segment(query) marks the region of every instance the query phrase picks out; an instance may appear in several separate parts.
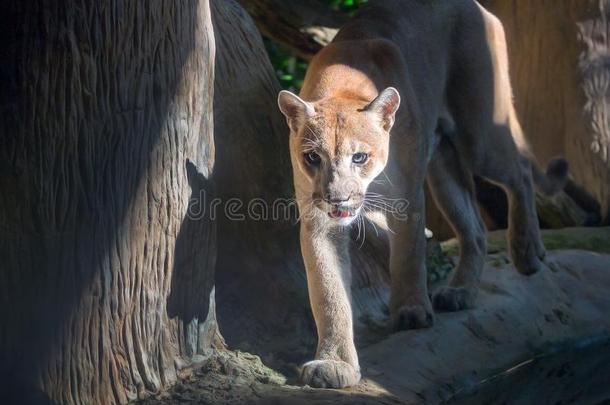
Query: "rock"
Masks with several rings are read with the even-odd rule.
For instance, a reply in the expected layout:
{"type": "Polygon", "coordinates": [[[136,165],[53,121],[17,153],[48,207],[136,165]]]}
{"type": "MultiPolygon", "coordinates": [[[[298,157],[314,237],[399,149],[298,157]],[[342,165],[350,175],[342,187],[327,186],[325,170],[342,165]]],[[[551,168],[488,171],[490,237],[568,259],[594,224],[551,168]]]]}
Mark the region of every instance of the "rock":
{"type": "MultiPolygon", "coordinates": [[[[595,364],[594,359],[606,358],[606,365],[597,370],[596,378],[609,380],[610,376],[610,347],[606,344],[610,331],[610,294],[610,256],[584,251],[563,251],[550,254],[561,266],[557,272],[546,271],[528,278],[518,274],[510,265],[502,265],[498,268],[487,267],[484,273],[480,294],[475,309],[462,312],[437,314],[435,325],[432,329],[399,333],[360,351],[362,365],[374,364],[380,375],[369,377],[402,400],[418,402],[433,403],[457,401],[464,392],[472,392],[503,370],[509,370],[523,362],[554,354],[553,360],[565,357],[568,365],[577,357],[561,353],[596,343],[590,364],[595,364]]],[[[546,382],[544,374],[534,372],[528,377],[533,383],[522,382],[518,387],[509,388],[514,394],[535,393],[541,400],[529,399],[533,403],[553,403],[549,398],[561,399],[551,386],[542,389],[536,382],[546,382]]],[[[556,380],[554,387],[560,389],[567,379],[579,379],[585,387],[592,382],[589,375],[572,376],[556,380]]],[[[591,372],[584,363],[584,374],[591,372]]],[[[492,395],[506,394],[508,392],[496,392],[492,395]]],[[[580,397],[581,401],[588,402],[587,397],[580,397]]]]}
{"type": "MultiPolygon", "coordinates": [[[[361,343],[359,350],[363,379],[357,386],[347,390],[317,390],[285,384],[294,381],[296,376],[283,376],[266,367],[257,356],[241,353],[223,352],[212,358],[205,372],[180,385],[180,392],[166,394],[146,403],[175,403],[196,398],[200,402],[227,403],[231,402],[293,404],[351,403],[372,404],[423,403],[477,403],[502,402],[555,403],[569,398],[572,403],[596,403],[610,397],[607,387],[610,374],[610,255],[579,250],[565,250],[552,252],[548,255],[559,264],[557,271],[544,271],[528,278],[518,274],[501,250],[502,233],[490,234],[496,253],[488,258],[476,307],[469,311],[437,314],[435,325],[431,329],[402,332],[392,335],[376,330],[378,341],[361,343]]],[[[608,229],[576,229],[561,231],[545,232],[545,241],[549,247],[580,244],[605,251],[609,242],[608,229]]]]}

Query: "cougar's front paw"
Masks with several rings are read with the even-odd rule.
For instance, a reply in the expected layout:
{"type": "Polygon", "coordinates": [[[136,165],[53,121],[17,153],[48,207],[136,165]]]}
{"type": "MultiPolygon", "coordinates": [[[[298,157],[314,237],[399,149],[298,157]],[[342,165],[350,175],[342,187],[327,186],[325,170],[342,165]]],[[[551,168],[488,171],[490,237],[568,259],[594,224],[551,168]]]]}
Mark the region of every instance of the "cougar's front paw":
{"type": "Polygon", "coordinates": [[[473,308],[476,298],[477,293],[476,289],[461,287],[452,287],[446,286],[438,289],[433,298],[433,305],[435,309],[439,311],[450,312],[458,311],[473,308]]]}
{"type": "Polygon", "coordinates": [[[432,327],[434,323],[434,316],[433,311],[430,305],[418,304],[413,304],[409,305],[405,305],[398,308],[391,316],[392,329],[395,331],[403,330],[427,328],[432,327]]]}
{"type": "Polygon", "coordinates": [[[356,385],[360,380],[361,376],[359,371],[349,364],[345,362],[336,360],[314,360],[304,364],[302,368],[300,379],[301,383],[316,388],[343,388],[356,385]]]}
{"type": "Polygon", "coordinates": [[[519,273],[526,276],[530,276],[539,272],[540,271],[545,269],[545,263],[546,251],[539,237],[531,234],[527,234],[518,238],[512,238],[510,242],[511,257],[515,266],[519,273]]]}
{"type": "Polygon", "coordinates": [[[555,259],[547,255],[543,260],[544,264],[547,268],[553,272],[557,272],[561,270],[563,268],[562,264],[555,259]]]}
{"type": "Polygon", "coordinates": [[[539,257],[532,255],[527,256],[523,257],[518,257],[517,254],[513,254],[513,261],[516,268],[519,273],[526,276],[530,276],[537,273],[545,268],[544,262],[539,257]]]}

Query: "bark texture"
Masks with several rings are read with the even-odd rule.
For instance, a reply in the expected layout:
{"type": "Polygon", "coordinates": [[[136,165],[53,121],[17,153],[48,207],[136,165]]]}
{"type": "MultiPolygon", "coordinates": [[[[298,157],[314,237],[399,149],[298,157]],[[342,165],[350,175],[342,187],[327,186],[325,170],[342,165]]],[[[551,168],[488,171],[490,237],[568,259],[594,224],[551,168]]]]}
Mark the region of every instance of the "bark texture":
{"type": "Polygon", "coordinates": [[[277,342],[284,339],[294,342],[305,339],[303,346],[312,346],[313,322],[308,312],[306,283],[301,261],[295,210],[290,210],[294,194],[288,144],[288,128],[277,106],[277,94],[281,89],[268,58],[259,33],[250,16],[234,0],[212,0],[213,19],[217,42],[216,72],[214,110],[217,161],[216,176],[218,195],[222,202],[216,211],[219,239],[224,241],[219,245],[217,267],[218,314],[221,330],[230,346],[260,352],[282,351],[277,342]],[[274,201],[279,201],[286,209],[273,210],[274,201]],[[240,206],[234,211],[228,208],[234,202],[240,206]]]}
{"type": "Polygon", "coordinates": [[[594,12],[586,19],[578,24],[581,43],[585,46],[580,55],[579,66],[581,72],[586,102],[584,109],[588,131],[587,136],[580,138],[572,138],[567,140],[566,155],[575,162],[574,175],[576,179],[582,179],[583,186],[600,201],[605,222],[610,224],[610,0],[598,0],[594,12]]]}
{"type": "Polygon", "coordinates": [[[214,68],[214,40],[207,0],[153,0],[142,2],[13,1],[3,8],[0,119],[0,256],[3,262],[0,277],[0,378],[6,403],[52,402],[59,403],[122,403],[142,397],[176,381],[176,371],[212,345],[217,337],[213,309],[213,272],[216,242],[214,225],[203,217],[189,216],[203,191],[210,193],[214,159],[212,111],[214,68]]]}

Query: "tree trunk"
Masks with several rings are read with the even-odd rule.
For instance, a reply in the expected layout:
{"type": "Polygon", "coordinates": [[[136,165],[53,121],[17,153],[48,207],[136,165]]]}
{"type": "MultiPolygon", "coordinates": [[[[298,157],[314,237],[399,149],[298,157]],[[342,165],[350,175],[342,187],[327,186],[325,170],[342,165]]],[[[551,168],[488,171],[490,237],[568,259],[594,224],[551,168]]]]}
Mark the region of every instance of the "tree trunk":
{"type": "Polygon", "coordinates": [[[77,2],[24,0],[5,5],[2,15],[2,66],[0,164],[0,255],[3,267],[0,273],[0,371],[4,403],[22,403],[50,401],[57,403],[122,403],[146,396],[177,380],[177,370],[218,340],[213,311],[213,274],[216,242],[214,224],[195,211],[203,192],[210,196],[214,156],[212,106],[215,50],[208,0],[148,0],[144,2],[77,2]]]}
{"type": "Polygon", "coordinates": [[[230,346],[260,354],[281,353],[287,346],[292,350],[301,350],[300,354],[303,358],[315,344],[315,332],[309,308],[305,275],[300,253],[288,143],[289,133],[285,120],[277,106],[277,95],[281,89],[255,24],[248,14],[234,0],[212,0],[211,4],[217,47],[214,113],[217,163],[215,173],[219,197],[223,203],[218,209],[218,239],[217,284],[218,317],[222,333],[230,346]],[[229,214],[225,208],[233,201],[243,204],[236,214],[229,214]]]}
{"type": "Polygon", "coordinates": [[[501,19],[506,29],[516,106],[525,132],[536,156],[544,166],[555,155],[564,155],[569,162],[571,173],[576,183],[581,185],[601,203],[602,215],[608,223],[610,206],[610,122],[608,103],[610,95],[610,64],[608,53],[610,46],[610,0],[486,0],[481,2],[501,19]]]}

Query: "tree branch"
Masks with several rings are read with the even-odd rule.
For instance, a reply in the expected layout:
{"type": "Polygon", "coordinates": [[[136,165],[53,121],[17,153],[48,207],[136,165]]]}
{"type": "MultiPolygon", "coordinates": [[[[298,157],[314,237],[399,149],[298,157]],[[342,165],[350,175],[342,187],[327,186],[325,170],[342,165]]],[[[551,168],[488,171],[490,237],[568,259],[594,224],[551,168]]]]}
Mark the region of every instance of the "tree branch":
{"type": "Polygon", "coordinates": [[[347,21],[347,17],[331,8],[321,0],[301,0],[297,1],[285,0],[238,0],[241,4],[251,15],[262,34],[281,44],[305,60],[309,60],[324,46],[330,42],[335,35],[339,27],[347,21]]]}

